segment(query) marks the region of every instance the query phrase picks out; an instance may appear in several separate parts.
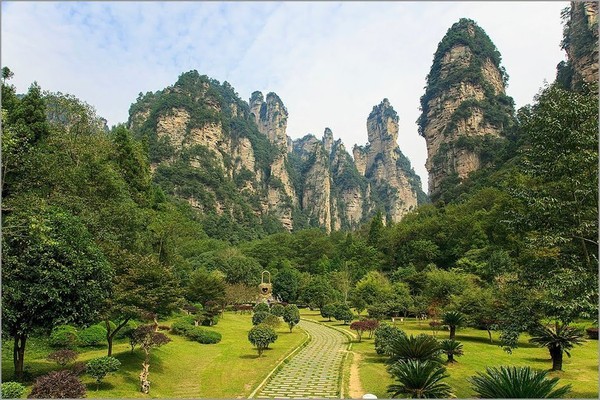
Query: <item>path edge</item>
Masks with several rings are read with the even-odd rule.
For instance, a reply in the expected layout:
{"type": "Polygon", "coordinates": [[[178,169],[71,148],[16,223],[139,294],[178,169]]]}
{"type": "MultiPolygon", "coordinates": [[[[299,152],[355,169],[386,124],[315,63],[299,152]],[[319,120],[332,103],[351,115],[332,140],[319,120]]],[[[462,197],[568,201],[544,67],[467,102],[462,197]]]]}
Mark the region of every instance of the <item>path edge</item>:
{"type": "Polygon", "coordinates": [[[247,398],[252,399],[270,380],[276,372],[278,372],[282,365],[299,351],[303,348],[307,346],[312,339],[310,335],[306,330],[302,329],[306,337],[303,342],[299,345],[281,360],[269,373],[265,378],[255,389],[247,398]]]}

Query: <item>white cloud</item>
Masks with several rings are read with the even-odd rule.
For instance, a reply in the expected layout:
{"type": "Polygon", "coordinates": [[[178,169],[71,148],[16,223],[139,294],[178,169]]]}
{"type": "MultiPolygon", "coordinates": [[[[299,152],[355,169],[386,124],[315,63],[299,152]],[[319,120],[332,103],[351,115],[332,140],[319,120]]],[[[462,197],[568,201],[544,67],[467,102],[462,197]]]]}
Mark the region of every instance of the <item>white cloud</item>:
{"type": "Polygon", "coordinates": [[[568,2],[351,2],[341,3],[319,2],[227,2],[186,2],[160,3],[145,2],[35,3],[2,3],[2,63],[15,71],[14,84],[23,92],[34,79],[45,89],[72,93],[93,105],[112,124],[126,120],[129,107],[139,92],[154,91],[174,83],[180,73],[193,69],[220,80],[228,80],[246,100],[253,90],[276,91],[290,111],[288,133],[295,138],[311,133],[320,136],[326,126],[332,128],[335,137],[341,137],[349,150],[354,143],[366,144],[366,119],[372,107],[387,96],[400,116],[399,144],[426,185],[427,173],[424,167],[426,156],[424,139],[418,136],[415,122],[419,115],[419,102],[437,45],[451,25],[463,16],[475,19],[498,47],[510,77],[508,92],[519,106],[531,102],[544,80],[554,80],[556,64],[565,57],[559,47],[562,34],[560,11],[568,2]]]}

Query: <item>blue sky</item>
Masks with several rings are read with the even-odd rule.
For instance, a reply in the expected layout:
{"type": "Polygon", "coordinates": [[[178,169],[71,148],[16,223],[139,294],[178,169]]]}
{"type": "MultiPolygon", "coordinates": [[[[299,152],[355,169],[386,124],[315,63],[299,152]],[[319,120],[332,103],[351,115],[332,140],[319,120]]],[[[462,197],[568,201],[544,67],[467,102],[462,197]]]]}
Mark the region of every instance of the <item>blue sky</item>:
{"type": "Polygon", "coordinates": [[[281,97],[289,112],[288,134],[295,139],[311,132],[320,138],[325,127],[331,127],[336,138],[342,138],[347,148],[367,142],[366,119],[373,106],[387,96],[400,116],[399,145],[421,177],[426,190],[427,174],[424,166],[426,155],[425,140],[418,135],[415,121],[419,115],[419,102],[437,45],[451,25],[462,17],[472,18],[485,30],[501,52],[504,65],[510,77],[507,92],[521,106],[530,103],[545,81],[554,80],[556,64],[566,57],[559,47],[562,34],[560,12],[569,2],[212,2],[2,2],[1,63],[15,71],[13,82],[22,92],[35,80],[46,90],[71,93],[94,106],[112,124],[126,121],[129,107],[140,92],[155,91],[174,83],[180,73],[194,69],[213,78],[230,82],[244,100],[255,90],[274,91],[281,97]]]}

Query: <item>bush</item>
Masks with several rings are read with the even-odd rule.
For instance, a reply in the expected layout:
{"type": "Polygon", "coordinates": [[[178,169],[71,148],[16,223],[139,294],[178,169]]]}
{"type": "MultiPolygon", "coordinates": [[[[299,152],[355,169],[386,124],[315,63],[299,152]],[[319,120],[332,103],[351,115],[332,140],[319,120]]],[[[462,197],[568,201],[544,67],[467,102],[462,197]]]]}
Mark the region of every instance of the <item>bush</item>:
{"type": "Polygon", "coordinates": [[[64,367],[69,363],[73,361],[78,357],[78,353],[73,350],[69,349],[61,349],[51,353],[47,356],[47,360],[50,361],[56,362],[59,366],[64,367]]]}
{"type": "Polygon", "coordinates": [[[97,346],[103,344],[106,339],[107,331],[104,327],[97,325],[93,325],[81,331],[78,336],[79,344],[84,347],[97,346]]]}
{"type": "Polygon", "coordinates": [[[86,394],[86,387],[82,382],[73,372],[65,370],[53,371],[36,379],[33,385],[29,398],[83,398],[86,394]]]}
{"type": "Polygon", "coordinates": [[[167,331],[171,329],[170,326],[166,325],[158,325],[158,330],[165,331],[167,331]]]}
{"type": "Polygon", "coordinates": [[[586,329],[587,334],[589,338],[594,340],[598,340],[598,328],[591,327],[586,329]]]}
{"type": "Polygon", "coordinates": [[[186,316],[176,320],[171,326],[171,331],[172,333],[184,336],[189,339],[204,344],[214,344],[220,342],[222,338],[220,333],[204,329],[198,326],[195,326],[193,317],[186,316]]]}
{"type": "Polygon", "coordinates": [[[54,328],[51,333],[49,342],[50,346],[55,347],[68,348],[72,348],[76,346],[78,339],[77,330],[75,327],[68,325],[61,325],[54,328]]]}
{"type": "Polygon", "coordinates": [[[331,318],[334,317],[336,309],[336,305],[334,304],[327,304],[322,307],[320,311],[322,317],[324,318],[328,318],[329,321],[331,321],[331,318]]]}
{"type": "Polygon", "coordinates": [[[259,303],[255,305],[254,310],[253,308],[254,313],[263,312],[269,313],[270,311],[269,305],[265,303],[259,303]]]}
{"type": "Polygon", "coordinates": [[[221,334],[217,332],[201,328],[202,327],[193,326],[183,335],[189,339],[198,342],[202,344],[215,344],[220,342],[222,338],[221,334]]]}
{"type": "Polygon", "coordinates": [[[300,316],[299,309],[294,304],[290,304],[284,308],[284,313],[283,317],[284,321],[288,324],[288,326],[291,333],[293,328],[300,320],[300,316]]]}
{"type": "Polygon", "coordinates": [[[271,328],[265,325],[261,324],[254,327],[249,331],[248,335],[248,339],[257,349],[260,357],[265,349],[268,348],[269,344],[275,342],[278,337],[275,331],[271,328]]]}
{"type": "Polygon", "coordinates": [[[96,358],[89,361],[86,365],[86,372],[91,376],[96,379],[97,389],[101,381],[101,380],[105,378],[108,373],[117,371],[121,365],[120,361],[113,357],[107,356],[96,358]]]}
{"type": "Polygon", "coordinates": [[[172,324],[170,329],[172,333],[185,336],[186,332],[195,326],[195,321],[194,317],[189,316],[185,316],[177,319],[172,324]]]}
{"type": "Polygon", "coordinates": [[[270,311],[271,313],[272,314],[278,317],[283,317],[283,315],[285,307],[281,304],[276,304],[272,306],[270,311]]]}
{"type": "Polygon", "coordinates": [[[377,328],[374,333],[375,337],[374,342],[376,353],[382,355],[390,355],[390,343],[397,338],[401,336],[406,336],[404,332],[398,328],[389,324],[383,324],[377,328]]]}
{"type": "Polygon", "coordinates": [[[5,382],[1,384],[0,394],[0,398],[7,399],[13,399],[20,398],[23,394],[26,388],[21,384],[17,382],[5,382]]]}
{"type": "Polygon", "coordinates": [[[420,335],[407,337],[406,335],[401,335],[390,342],[389,348],[391,361],[402,361],[413,360],[422,362],[427,361],[441,362],[440,355],[441,350],[439,342],[432,336],[421,334],[420,335]]]}
{"type": "Polygon", "coordinates": [[[277,316],[272,314],[268,314],[266,318],[262,321],[262,324],[266,325],[274,329],[278,328],[281,324],[281,319],[277,316]]]}
{"type": "Polygon", "coordinates": [[[359,343],[360,342],[362,341],[362,336],[363,334],[367,329],[365,322],[366,321],[355,321],[350,325],[350,329],[356,331],[357,333],[359,343]]]}
{"type": "Polygon", "coordinates": [[[252,317],[252,323],[253,325],[257,325],[261,323],[270,315],[268,312],[260,311],[255,311],[254,315],[252,317]]]}

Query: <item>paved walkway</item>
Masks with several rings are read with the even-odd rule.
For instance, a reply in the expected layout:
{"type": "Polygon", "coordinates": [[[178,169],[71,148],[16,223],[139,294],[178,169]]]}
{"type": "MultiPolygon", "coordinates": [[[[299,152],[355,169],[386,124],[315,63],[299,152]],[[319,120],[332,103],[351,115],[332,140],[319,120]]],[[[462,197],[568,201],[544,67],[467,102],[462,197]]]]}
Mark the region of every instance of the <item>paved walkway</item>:
{"type": "Polygon", "coordinates": [[[298,324],[311,335],[311,341],[285,364],[280,369],[255,397],[264,398],[340,398],[340,377],[342,360],[347,348],[348,337],[334,329],[309,321],[303,320],[298,324]]]}

